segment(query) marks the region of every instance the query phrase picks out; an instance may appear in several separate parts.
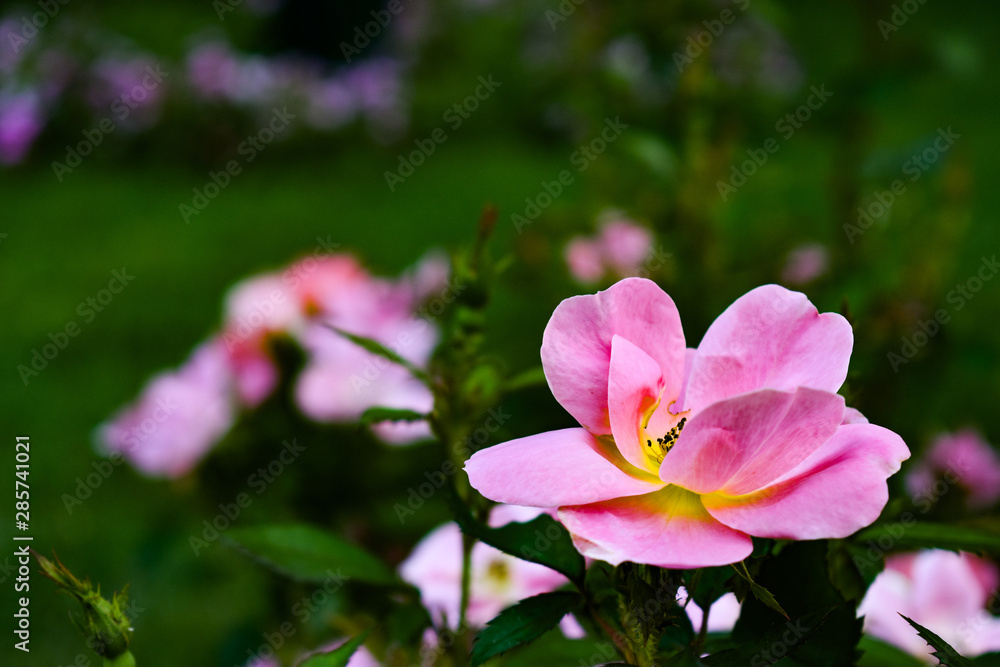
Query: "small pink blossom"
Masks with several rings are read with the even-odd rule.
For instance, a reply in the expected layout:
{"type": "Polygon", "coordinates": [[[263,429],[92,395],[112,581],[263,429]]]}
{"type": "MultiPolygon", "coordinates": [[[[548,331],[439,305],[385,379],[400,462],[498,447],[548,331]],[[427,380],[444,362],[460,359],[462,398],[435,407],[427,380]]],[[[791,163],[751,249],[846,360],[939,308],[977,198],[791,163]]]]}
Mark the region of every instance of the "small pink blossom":
{"type": "Polygon", "coordinates": [[[11,94],[0,92],[0,164],[10,165],[19,163],[26,157],[32,145],[44,126],[45,119],[40,97],[36,91],[28,90],[11,94]]]}
{"type": "Polygon", "coordinates": [[[151,476],[179,477],[189,471],[230,428],[234,420],[235,406],[232,394],[232,377],[225,351],[216,340],[196,349],[180,369],[158,375],[149,382],[136,402],[121,411],[97,429],[97,439],[110,452],[122,454],[138,469],[151,476]]]}
{"type": "Polygon", "coordinates": [[[987,610],[987,604],[998,585],[998,571],[995,565],[969,554],[938,550],[927,550],[912,554],[904,554],[888,557],[884,571],[877,576],[858,609],[858,616],[865,616],[865,632],[935,664],[936,660],[929,655],[933,650],[899,614],[903,614],[938,635],[963,655],[973,657],[987,652],[1000,650],[1000,619],[993,617],[987,610]]]}
{"type": "Polygon", "coordinates": [[[826,273],[829,267],[829,253],[823,245],[816,243],[798,246],[789,253],[781,275],[784,282],[794,285],[804,285],[811,282],[826,273]]]}
{"type": "Polygon", "coordinates": [[[1000,456],[975,429],[967,429],[953,434],[941,434],[936,437],[923,459],[913,466],[906,478],[907,489],[915,499],[936,497],[935,484],[942,476],[958,483],[966,490],[969,508],[980,509],[991,507],[1000,499],[1000,456]]]}
{"type": "Polygon", "coordinates": [[[626,561],[676,568],[723,565],[747,558],[752,550],[751,535],[784,539],[842,538],[875,521],[888,499],[887,479],[910,454],[898,435],[849,413],[837,391],[845,380],[854,337],[849,323],[837,313],[820,314],[804,295],[770,284],[743,295],[712,324],[697,349],[687,349],[678,312],[672,300],[652,281],[630,277],[597,294],[568,298],[557,307],[543,335],[541,361],[553,396],[583,427],[547,432],[504,443],[476,452],[465,465],[473,487],[495,502],[559,509],[558,515],[583,555],[616,564],[626,561]]]}
{"type": "MultiPolygon", "coordinates": [[[[504,609],[525,598],[554,590],[569,583],[564,576],[544,566],[515,558],[478,541],[473,548],[470,602],[467,612],[468,623],[475,627],[483,627],[504,609]]],[[[454,629],[458,622],[461,593],[462,549],[461,531],[456,523],[448,523],[434,530],[419,543],[411,554],[400,566],[401,578],[419,589],[423,603],[435,620],[445,618],[450,628],[454,629]]],[[[491,512],[489,524],[496,527],[515,521],[524,522],[534,519],[543,512],[533,508],[498,505],[491,512]]],[[[583,632],[574,621],[564,619],[564,632],[568,630],[568,636],[579,637],[583,632]]]]}
{"type": "Polygon", "coordinates": [[[593,283],[598,281],[608,273],[619,278],[637,274],[650,253],[652,244],[652,234],[645,228],[625,219],[615,218],[602,225],[597,235],[591,238],[579,236],[570,240],[565,249],[565,259],[573,277],[581,283],[593,283]]]}
{"type": "MultiPolygon", "coordinates": [[[[709,608],[709,612],[707,628],[708,632],[730,632],[735,626],[740,614],[741,606],[734,593],[726,593],[715,601],[709,608]]],[[[704,611],[692,600],[688,602],[688,594],[685,588],[681,586],[678,590],[678,603],[683,606],[686,602],[685,610],[696,632],[700,629],[704,618],[704,611]]]]}

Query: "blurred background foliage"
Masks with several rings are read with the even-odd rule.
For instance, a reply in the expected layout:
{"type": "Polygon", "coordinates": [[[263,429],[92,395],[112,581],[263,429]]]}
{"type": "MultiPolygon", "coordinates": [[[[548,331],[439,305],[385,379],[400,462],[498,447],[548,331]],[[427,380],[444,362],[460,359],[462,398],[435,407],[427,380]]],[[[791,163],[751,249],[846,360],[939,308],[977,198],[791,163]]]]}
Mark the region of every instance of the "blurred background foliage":
{"type": "MultiPolygon", "coordinates": [[[[279,267],[326,239],[360,255],[376,274],[396,274],[431,247],[453,249],[471,242],[481,207],[490,201],[501,211],[492,253],[514,259],[490,306],[487,349],[513,373],[537,366],[542,329],[557,302],[595,288],[572,282],[561,253],[571,235],[593,232],[599,213],[611,207],[650,227],[668,260],[652,274],[677,302],[691,346],[732,300],[761,283],[780,282],[789,252],[805,243],[822,245],[830,260],[827,271],[801,288],[820,309],[844,312],[854,323],[856,343],[847,390],[849,402],[920,450],[933,433],[973,424],[992,442],[1000,442],[1000,337],[994,324],[1000,300],[1000,281],[989,281],[959,310],[948,294],[975,274],[1000,244],[993,213],[1000,207],[996,97],[1000,92],[995,4],[926,2],[895,31],[883,34],[893,2],[583,2],[563,18],[555,0],[411,2],[350,66],[339,47],[380,3],[237,3],[220,19],[211,2],[138,3],[70,1],[38,32],[39,48],[63,49],[90,63],[116,39],[169,72],[155,122],[112,134],[60,182],[51,167],[103,115],[86,106],[79,70],[45,112],[44,126],[24,154],[0,171],[0,295],[4,438],[32,437],[32,530],[35,547],[113,589],[128,583],[139,609],[133,650],[140,665],[239,665],[310,588],[287,584],[216,541],[196,557],[187,542],[288,439],[297,438],[307,452],[236,520],[238,524],[296,518],[335,528],[397,564],[426,530],[448,518],[442,499],[434,498],[401,527],[392,507],[440,463],[427,447],[387,448],[353,427],[318,427],[281,408],[280,395],[237,427],[196,473],[176,481],[151,481],[122,465],[70,513],[63,502],[101,459],[91,443],[94,426],[135,395],[152,372],[178,364],[218,322],[226,287],[252,273],[279,267]],[[261,125],[260,109],[230,100],[205,100],[182,81],[193,48],[206,40],[226,41],[235,52],[296,59],[333,76],[372,59],[389,58],[401,69],[389,120],[362,116],[333,128],[294,123],[187,225],[178,211],[261,125]],[[942,127],[961,137],[860,236],[845,230],[902,172],[909,157],[931,145],[942,127]],[[73,320],[82,332],[26,386],[16,369],[73,320]],[[449,136],[410,177],[390,191],[384,175],[440,126],[449,136]],[[608,117],[629,126],[584,172],[575,171],[570,155],[600,131],[608,117]],[[511,219],[567,168],[575,179],[536,220],[519,230],[511,219]],[[124,266],[136,279],[89,323],[76,310],[124,266]],[[676,56],[727,7],[739,18],[679,72],[676,56]],[[893,367],[888,358],[942,307],[952,318],[908,361],[893,367]],[[502,85],[455,130],[442,117],[490,75],[502,85]],[[773,137],[780,147],[724,200],[716,185],[773,137]],[[787,140],[775,125],[805,102],[813,85],[833,93],[787,140]]],[[[82,650],[63,616],[70,605],[36,575],[32,582],[32,664],[69,665],[82,650]]],[[[511,415],[494,442],[572,423],[543,387],[513,395],[502,406],[511,415]]],[[[3,72],[2,92],[35,85],[38,69],[3,72]]],[[[309,647],[325,638],[321,614],[293,640],[309,647]]],[[[0,14],[17,20],[39,9],[35,4],[2,2],[0,14]]],[[[0,538],[10,543],[11,521],[3,522],[0,538]]]]}

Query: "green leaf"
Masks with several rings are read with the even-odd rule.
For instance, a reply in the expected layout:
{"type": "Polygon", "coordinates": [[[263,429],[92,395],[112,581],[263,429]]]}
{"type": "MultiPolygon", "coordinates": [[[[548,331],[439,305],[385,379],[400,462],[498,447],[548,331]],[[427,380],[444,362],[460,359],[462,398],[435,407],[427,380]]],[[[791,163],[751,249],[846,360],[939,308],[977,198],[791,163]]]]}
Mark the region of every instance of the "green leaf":
{"type": "Polygon", "coordinates": [[[857,647],[864,652],[857,663],[858,667],[926,667],[926,663],[914,656],[892,645],[865,634],[857,647]]]}
{"type": "Polygon", "coordinates": [[[369,338],[351,333],[330,325],[324,325],[330,329],[371,353],[377,355],[405,368],[417,379],[429,386],[433,383],[430,376],[423,370],[377,341],[369,338]]]}
{"type": "Polygon", "coordinates": [[[567,639],[558,626],[529,644],[515,649],[497,659],[497,663],[505,667],[523,667],[527,665],[548,665],[559,666],[594,665],[614,662],[620,658],[617,648],[609,639],[601,641],[592,637],[584,639],[567,639]]]}
{"type": "Polygon", "coordinates": [[[861,546],[849,540],[830,540],[827,552],[827,565],[829,578],[834,587],[848,600],[860,601],[877,574],[883,569],[884,564],[881,558],[876,558],[875,563],[861,546]]]}
{"type": "Polygon", "coordinates": [[[269,567],[299,581],[318,583],[334,582],[339,586],[346,580],[354,580],[374,584],[394,584],[399,583],[394,574],[378,559],[361,548],[335,535],[305,524],[282,524],[230,529],[226,537],[227,542],[234,543],[246,550],[257,560],[269,567]]]}
{"type": "MultiPolygon", "coordinates": [[[[740,615],[731,635],[738,648],[758,641],[772,631],[777,643],[780,634],[781,646],[787,654],[781,665],[808,665],[812,667],[840,667],[853,664],[857,658],[857,645],[862,635],[862,621],[856,617],[855,603],[845,601],[844,597],[831,583],[828,576],[827,555],[828,543],[824,540],[785,543],[770,556],[747,565],[754,567],[754,580],[772,592],[792,619],[788,620],[751,595],[747,586],[740,615]],[[784,631],[792,632],[786,638],[784,631]]],[[[742,579],[731,582],[746,586],[742,579]]],[[[763,664],[767,657],[762,652],[763,664]]]]}
{"type": "Polygon", "coordinates": [[[899,615],[917,630],[919,636],[925,640],[936,651],[931,654],[938,659],[941,665],[948,667],[974,667],[974,663],[970,660],[962,656],[946,642],[936,634],[904,615],[899,615]]]}
{"type": "Polygon", "coordinates": [[[773,594],[764,587],[756,583],[751,577],[745,563],[741,561],[732,565],[733,569],[750,585],[752,594],[766,606],[782,615],[787,619],[788,615],[777,601],[773,594]]]}
{"type": "Polygon", "coordinates": [[[973,661],[977,667],[1000,667],[1000,652],[991,652],[976,657],[973,661]]]}
{"type": "Polygon", "coordinates": [[[871,527],[857,534],[854,539],[863,543],[872,542],[879,544],[880,537],[891,545],[890,549],[938,548],[957,551],[984,552],[1000,555],[1000,533],[982,528],[926,522],[920,522],[909,526],[899,523],[884,524],[871,527]]]}
{"type": "Polygon", "coordinates": [[[428,414],[406,409],[402,409],[381,407],[373,407],[366,410],[361,416],[360,420],[362,424],[367,425],[380,422],[389,421],[403,421],[412,422],[425,420],[429,418],[428,414]]]}
{"type": "Polygon", "coordinates": [[[466,505],[459,500],[453,490],[448,496],[448,502],[456,521],[463,532],[503,552],[524,560],[544,565],[563,574],[573,581],[582,582],[585,571],[585,560],[573,546],[571,537],[564,527],[547,514],[543,514],[529,522],[523,523],[514,522],[498,528],[492,528],[481,523],[474,518],[466,505]]]}
{"type": "Polygon", "coordinates": [[[562,592],[550,592],[528,598],[505,610],[492,620],[476,637],[471,656],[471,667],[477,667],[490,659],[514,648],[528,643],[538,638],[557,625],[564,616],[578,607],[582,602],[582,597],[578,593],[562,592]]]}
{"type": "Polygon", "coordinates": [[[740,642],[737,647],[715,653],[703,661],[710,667],[744,667],[748,665],[759,666],[770,665],[809,641],[836,608],[829,608],[807,614],[803,617],[781,623],[774,623],[764,631],[756,634],[752,640],[740,642]]]}
{"type": "Polygon", "coordinates": [[[504,388],[507,392],[513,392],[528,388],[539,386],[545,386],[547,382],[544,371],[541,367],[536,367],[520,373],[507,381],[504,388]]]}
{"type": "Polygon", "coordinates": [[[298,667],[346,667],[352,656],[364,642],[370,631],[367,631],[352,639],[338,648],[326,653],[314,655],[298,665],[298,667]]]}

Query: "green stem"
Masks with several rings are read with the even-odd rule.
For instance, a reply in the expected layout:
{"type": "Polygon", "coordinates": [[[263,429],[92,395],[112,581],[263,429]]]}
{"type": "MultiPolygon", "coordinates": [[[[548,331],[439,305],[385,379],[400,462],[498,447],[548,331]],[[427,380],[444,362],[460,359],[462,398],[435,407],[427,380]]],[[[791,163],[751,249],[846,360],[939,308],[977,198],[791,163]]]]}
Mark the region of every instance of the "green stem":
{"type": "Polygon", "coordinates": [[[127,651],[113,659],[105,658],[103,660],[103,667],[136,667],[136,662],[130,651],[127,651]]]}
{"type": "Polygon", "coordinates": [[[460,635],[464,637],[467,624],[467,613],[470,600],[472,559],[471,557],[472,551],[475,541],[473,537],[463,534],[463,547],[462,570],[459,626],[460,635]]]}

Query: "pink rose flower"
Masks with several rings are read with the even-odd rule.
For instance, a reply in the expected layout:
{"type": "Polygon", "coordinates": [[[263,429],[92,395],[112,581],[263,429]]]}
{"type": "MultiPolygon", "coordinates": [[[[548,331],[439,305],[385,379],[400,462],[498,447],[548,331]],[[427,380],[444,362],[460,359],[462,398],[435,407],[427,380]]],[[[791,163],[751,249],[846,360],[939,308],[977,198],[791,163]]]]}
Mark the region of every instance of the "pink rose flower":
{"type": "Polygon", "coordinates": [[[788,539],[840,538],[876,520],[888,498],[886,480],[910,454],[902,440],[889,430],[860,421],[858,414],[846,412],[844,399],[835,393],[845,380],[854,339],[849,323],[837,313],[820,314],[804,295],[773,285],[756,288],[736,301],[712,324],[697,349],[687,350],[678,312],[670,297],[648,279],[628,278],[597,294],[572,297],[559,304],[544,332],[540,358],[554,398],[582,425],[509,441],[475,453],[465,465],[472,485],[489,499],[510,504],[559,508],[558,515],[583,555],[616,564],[627,561],[676,569],[728,564],[750,556],[753,536],[788,539]]]}
{"type": "Polygon", "coordinates": [[[912,554],[904,554],[888,557],[884,571],[877,576],[858,609],[858,615],[865,618],[865,632],[935,664],[937,660],[930,655],[933,650],[899,614],[905,615],[938,635],[963,655],[973,657],[987,652],[1000,650],[1000,620],[991,615],[986,608],[991,595],[997,589],[998,575],[996,566],[969,554],[938,550],[927,550],[912,554]]]}
{"type": "Polygon", "coordinates": [[[108,451],[122,454],[138,469],[151,476],[178,477],[188,472],[230,428],[234,420],[235,406],[232,394],[232,378],[225,350],[217,340],[198,347],[179,370],[160,374],[149,382],[136,402],[121,411],[97,429],[97,439],[108,451]]]}
{"type": "Polygon", "coordinates": [[[935,486],[939,477],[946,477],[962,486],[967,491],[967,503],[971,509],[983,509],[993,506],[1000,498],[1000,456],[975,429],[968,429],[952,434],[941,434],[936,437],[923,459],[914,466],[906,476],[906,487],[913,498],[936,498],[949,487],[936,491],[935,486]]]}
{"type": "MultiPolygon", "coordinates": [[[[466,616],[470,626],[483,627],[504,609],[525,598],[554,590],[569,583],[564,576],[544,566],[515,558],[478,541],[473,548],[470,601],[466,616]]],[[[439,527],[426,536],[400,566],[400,577],[420,590],[422,602],[436,621],[444,616],[450,628],[455,629],[458,623],[461,593],[462,549],[461,531],[456,523],[449,523],[439,527]]],[[[489,524],[496,527],[515,521],[524,522],[534,519],[543,512],[532,508],[497,505],[491,512],[489,524]]],[[[575,639],[584,633],[574,619],[567,617],[563,622],[564,632],[575,639]]]]}
{"type": "Polygon", "coordinates": [[[625,219],[617,218],[603,224],[598,234],[593,238],[578,236],[570,240],[565,249],[564,256],[572,276],[581,283],[594,283],[609,273],[617,277],[633,276],[639,271],[650,252],[653,238],[649,230],[625,219]]]}

